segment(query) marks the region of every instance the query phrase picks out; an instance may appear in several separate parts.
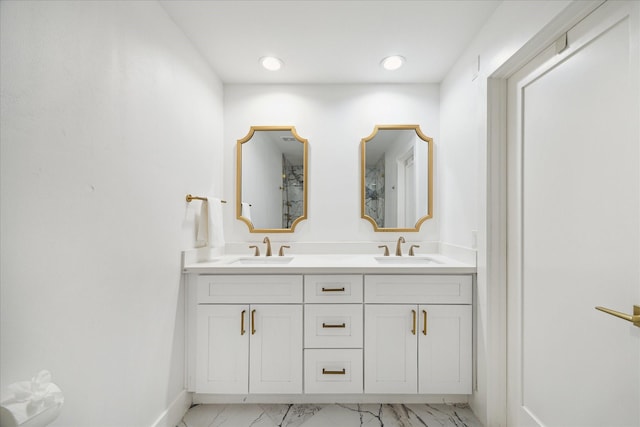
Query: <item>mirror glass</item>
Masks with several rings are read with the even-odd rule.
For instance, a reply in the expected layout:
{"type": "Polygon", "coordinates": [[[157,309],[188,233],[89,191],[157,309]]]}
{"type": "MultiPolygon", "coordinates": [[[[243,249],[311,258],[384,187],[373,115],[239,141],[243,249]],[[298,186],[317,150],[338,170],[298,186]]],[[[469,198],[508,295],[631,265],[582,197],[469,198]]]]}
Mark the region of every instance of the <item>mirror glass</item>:
{"type": "Polygon", "coordinates": [[[377,125],[371,135],[361,140],[361,217],[371,222],[375,231],[418,231],[423,222],[432,217],[433,183],[433,139],[423,134],[418,125],[377,125]]]}
{"type": "Polygon", "coordinates": [[[306,218],[307,196],[307,140],[299,136],[293,126],[252,126],[247,136],[237,141],[236,209],[237,218],[247,224],[251,232],[293,232],[296,225],[306,218]]]}

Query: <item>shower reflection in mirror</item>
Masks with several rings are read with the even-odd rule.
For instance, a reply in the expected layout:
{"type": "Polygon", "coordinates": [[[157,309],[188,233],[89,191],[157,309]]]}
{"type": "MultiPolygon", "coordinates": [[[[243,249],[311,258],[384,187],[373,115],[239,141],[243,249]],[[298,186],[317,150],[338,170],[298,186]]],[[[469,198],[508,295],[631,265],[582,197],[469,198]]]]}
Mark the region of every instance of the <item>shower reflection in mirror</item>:
{"type": "Polygon", "coordinates": [[[250,232],[292,232],[297,224],[306,218],[307,191],[306,190],[307,140],[298,136],[293,126],[280,127],[276,126],[253,126],[246,137],[237,141],[237,218],[249,225],[250,232]]]}
{"type": "Polygon", "coordinates": [[[433,139],[422,134],[419,125],[377,125],[370,136],[361,140],[361,173],[362,187],[361,216],[373,224],[375,231],[418,231],[424,221],[432,217],[432,200],[433,196],[432,183],[432,163],[433,139]]]}
{"type": "Polygon", "coordinates": [[[370,163],[366,166],[365,193],[365,212],[370,217],[381,227],[385,227],[385,160],[384,156],[380,156],[379,160],[372,164],[370,163]]]}
{"type": "Polygon", "coordinates": [[[282,193],[282,228],[286,229],[291,227],[294,220],[303,215],[304,187],[304,166],[301,161],[302,159],[287,158],[284,153],[282,156],[282,185],[281,189],[282,193]]]}

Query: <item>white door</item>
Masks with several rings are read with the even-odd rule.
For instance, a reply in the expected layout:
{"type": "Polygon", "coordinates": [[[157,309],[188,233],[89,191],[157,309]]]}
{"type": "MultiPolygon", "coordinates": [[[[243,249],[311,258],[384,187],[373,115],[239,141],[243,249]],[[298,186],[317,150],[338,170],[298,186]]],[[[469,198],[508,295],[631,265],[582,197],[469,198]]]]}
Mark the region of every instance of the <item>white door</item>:
{"type": "Polygon", "coordinates": [[[419,314],[418,367],[419,375],[418,392],[426,394],[472,394],[472,305],[421,305],[418,310],[419,314]]]}
{"type": "Polygon", "coordinates": [[[365,309],[365,332],[364,355],[365,373],[364,377],[365,385],[365,393],[395,393],[412,394],[417,393],[417,305],[376,305],[366,304],[365,309]]]}
{"type": "Polygon", "coordinates": [[[416,208],[416,200],[417,196],[416,191],[416,185],[415,168],[413,150],[412,151],[411,156],[404,161],[404,194],[404,227],[414,227],[417,221],[416,208]]]}
{"type": "Polygon", "coordinates": [[[293,394],[302,392],[303,327],[302,305],[251,305],[250,324],[251,331],[249,389],[251,393],[282,393],[293,394]]]}
{"type": "Polygon", "coordinates": [[[638,2],[607,2],[568,32],[568,48],[558,53],[553,45],[511,78],[508,83],[508,351],[508,426],[617,426],[640,426],[640,329],[631,323],[595,310],[594,306],[605,306],[631,314],[634,304],[640,305],[640,150],[638,2]]]}
{"type": "Polygon", "coordinates": [[[197,305],[197,328],[198,332],[196,358],[196,391],[200,393],[243,394],[248,393],[249,332],[248,327],[248,321],[249,305],[197,305]]]}
{"type": "Polygon", "coordinates": [[[396,162],[397,166],[397,194],[398,198],[397,205],[397,219],[398,217],[397,227],[401,228],[410,227],[414,227],[417,221],[416,208],[416,201],[417,197],[416,188],[416,182],[414,158],[414,148],[412,147],[399,157],[396,162]]]}

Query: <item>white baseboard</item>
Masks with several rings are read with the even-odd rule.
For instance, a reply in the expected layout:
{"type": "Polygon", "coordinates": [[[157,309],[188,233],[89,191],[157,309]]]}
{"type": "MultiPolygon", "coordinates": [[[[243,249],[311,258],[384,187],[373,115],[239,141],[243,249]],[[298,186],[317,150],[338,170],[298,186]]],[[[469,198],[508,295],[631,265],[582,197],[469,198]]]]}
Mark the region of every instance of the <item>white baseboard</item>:
{"type": "Polygon", "coordinates": [[[193,394],[193,402],[197,404],[239,404],[243,403],[250,404],[299,404],[304,403],[323,404],[346,403],[344,404],[367,403],[404,403],[439,404],[468,403],[469,395],[422,395],[414,394],[410,395],[356,394],[308,394],[286,395],[264,395],[262,394],[234,395],[193,394]]]}
{"type": "Polygon", "coordinates": [[[192,393],[182,390],[169,406],[150,427],[176,427],[190,407],[192,403],[192,393]]]}

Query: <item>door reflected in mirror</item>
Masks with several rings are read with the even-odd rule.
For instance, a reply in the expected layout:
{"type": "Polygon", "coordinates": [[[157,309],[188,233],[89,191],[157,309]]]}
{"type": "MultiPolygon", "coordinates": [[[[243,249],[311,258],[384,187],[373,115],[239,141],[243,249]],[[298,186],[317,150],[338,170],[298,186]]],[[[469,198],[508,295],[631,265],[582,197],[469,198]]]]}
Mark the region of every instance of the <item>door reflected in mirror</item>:
{"type": "Polygon", "coordinates": [[[299,136],[293,126],[253,126],[245,137],[237,141],[236,202],[237,218],[248,225],[250,232],[293,232],[297,224],[306,218],[307,194],[307,140],[299,136]]]}
{"type": "Polygon", "coordinates": [[[423,134],[418,125],[377,125],[369,136],[361,140],[361,217],[371,222],[375,231],[419,231],[422,223],[433,216],[433,139],[423,134]]]}

